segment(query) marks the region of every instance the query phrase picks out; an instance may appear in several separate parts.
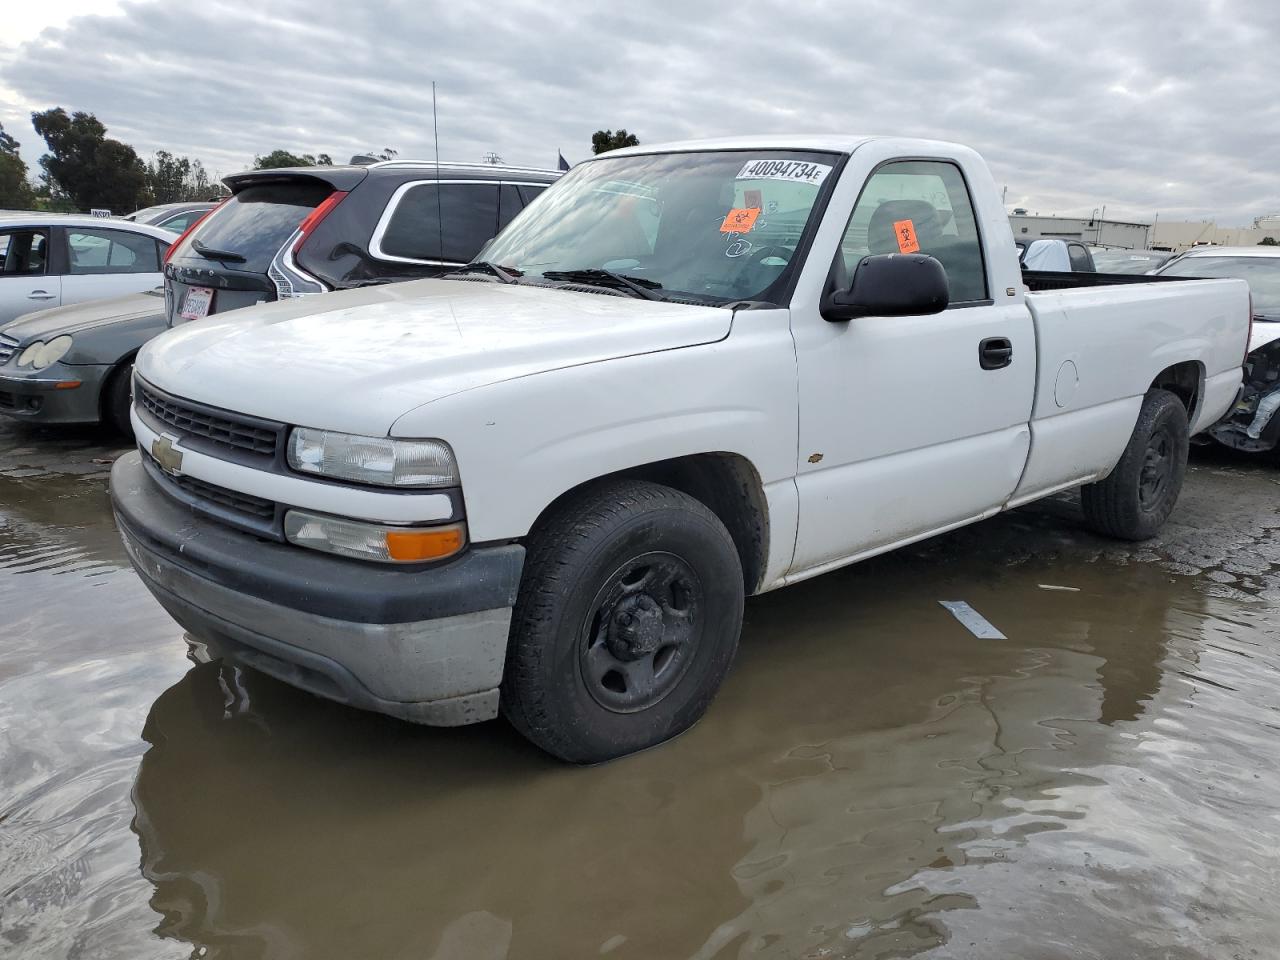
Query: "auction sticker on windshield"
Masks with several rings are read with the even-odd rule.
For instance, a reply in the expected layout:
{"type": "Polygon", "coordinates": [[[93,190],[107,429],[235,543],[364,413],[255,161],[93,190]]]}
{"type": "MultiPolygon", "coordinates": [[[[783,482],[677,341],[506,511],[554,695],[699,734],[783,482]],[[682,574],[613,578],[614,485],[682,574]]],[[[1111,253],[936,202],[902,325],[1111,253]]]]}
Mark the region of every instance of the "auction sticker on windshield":
{"type": "Polygon", "coordinates": [[[821,184],[834,167],[830,165],[803,161],[760,160],[747,161],[738,173],[736,179],[759,179],[806,183],[816,186],[821,184]]]}
{"type": "Polygon", "coordinates": [[[759,207],[752,208],[738,208],[730,210],[721,225],[720,232],[725,233],[742,233],[749,232],[753,227],[760,213],[759,207]]]}
{"type": "Polygon", "coordinates": [[[191,287],[186,293],[180,316],[184,319],[200,319],[208,315],[213,297],[214,289],[206,287],[191,287]]]}

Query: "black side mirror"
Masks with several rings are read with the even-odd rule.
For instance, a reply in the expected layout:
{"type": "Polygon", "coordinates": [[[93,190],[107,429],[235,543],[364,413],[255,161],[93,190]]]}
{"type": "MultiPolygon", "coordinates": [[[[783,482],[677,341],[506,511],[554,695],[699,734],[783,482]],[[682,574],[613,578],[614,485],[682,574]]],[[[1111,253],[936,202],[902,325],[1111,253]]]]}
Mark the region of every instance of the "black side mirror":
{"type": "Polygon", "coordinates": [[[945,270],[939,261],[930,256],[916,253],[875,255],[864,257],[855,268],[852,279],[847,288],[834,287],[823,299],[821,312],[824,319],[834,322],[849,320],[864,316],[899,316],[936,314],[946,309],[949,303],[949,289],[945,270]]]}

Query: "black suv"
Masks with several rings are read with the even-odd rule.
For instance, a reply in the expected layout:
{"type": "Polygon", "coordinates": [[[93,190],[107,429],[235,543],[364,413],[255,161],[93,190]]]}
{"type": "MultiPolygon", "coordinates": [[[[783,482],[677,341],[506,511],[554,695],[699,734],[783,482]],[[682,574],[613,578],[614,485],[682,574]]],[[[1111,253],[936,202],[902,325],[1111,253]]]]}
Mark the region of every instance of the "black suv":
{"type": "Polygon", "coordinates": [[[169,326],[261,302],[358,286],[441,275],[471,261],[480,248],[561,174],[555,171],[478,164],[391,161],[362,166],[287,168],[246,172],[223,179],[233,195],[190,229],[172,246],[165,265],[166,310],[169,326]]]}

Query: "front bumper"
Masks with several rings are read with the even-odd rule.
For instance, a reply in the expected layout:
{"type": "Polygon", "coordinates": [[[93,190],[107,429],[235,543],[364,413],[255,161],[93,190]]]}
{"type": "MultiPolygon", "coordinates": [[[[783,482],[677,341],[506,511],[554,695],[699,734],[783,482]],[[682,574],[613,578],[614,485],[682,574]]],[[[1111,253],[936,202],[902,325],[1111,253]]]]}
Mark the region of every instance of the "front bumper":
{"type": "Polygon", "coordinates": [[[0,371],[0,414],[17,419],[50,424],[94,423],[100,421],[100,394],[103,381],[111,369],[110,365],[73,365],[57,363],[38,372],[24,373],[14,370],[0,371]],[[78,382],[79,386],[68,389],[57,385],[78,382]]]}
{"type": "Polygon", "coordinates": [[[518,545],[472,548],[457,559],[437,567],[393,567],[339,558],[258,538],[197,515],[164,493],[145,471],[138,451],[118,459],[112,470],[110,497],[128,554],[145,585],[178,623],[218,657],[262,672],[326,698],[420,723],[450,727],[496,717],[511,614],[523,566],[524,548],[518,545]]]}

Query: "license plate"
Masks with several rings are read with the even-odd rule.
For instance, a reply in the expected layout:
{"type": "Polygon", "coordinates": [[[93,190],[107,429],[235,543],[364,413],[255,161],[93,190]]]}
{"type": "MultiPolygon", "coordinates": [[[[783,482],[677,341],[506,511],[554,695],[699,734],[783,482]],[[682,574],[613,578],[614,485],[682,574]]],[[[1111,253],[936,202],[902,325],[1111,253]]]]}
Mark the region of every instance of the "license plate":
{"type": "Polygon", "coordinates": [[[180,316],[184,319],[194,320],[207,316],[211,308],[214,290],[207,287],[192,287],[186,292],[180,316]]]}

